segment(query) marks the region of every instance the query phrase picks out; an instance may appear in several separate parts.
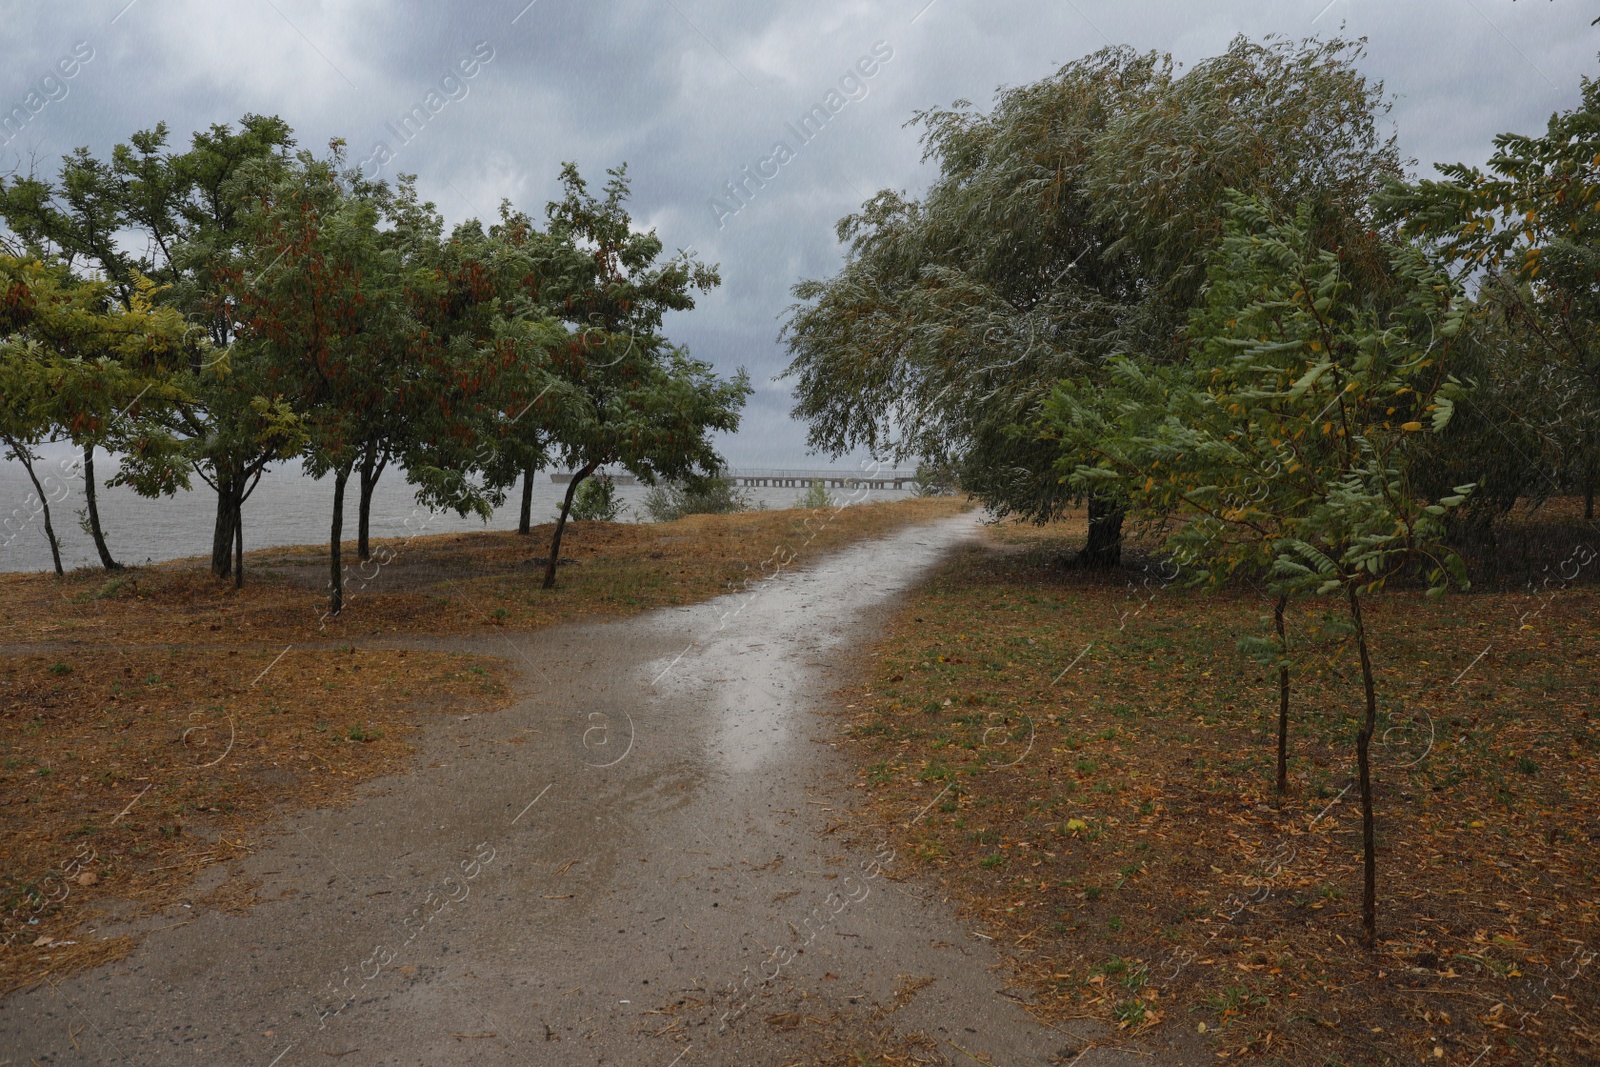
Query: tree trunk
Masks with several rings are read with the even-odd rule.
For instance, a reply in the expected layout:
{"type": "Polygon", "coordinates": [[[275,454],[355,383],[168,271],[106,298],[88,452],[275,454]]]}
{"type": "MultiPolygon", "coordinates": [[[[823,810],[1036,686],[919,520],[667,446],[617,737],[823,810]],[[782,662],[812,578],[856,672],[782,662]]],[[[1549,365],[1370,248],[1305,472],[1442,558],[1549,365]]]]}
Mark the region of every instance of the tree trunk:
{"type": "Polygon", "coordinates": [[[1126,512],[1122,506],[1098,494],[1090,494],[1088,501],[1088,536],[1086,544],[1079,556],[1079,561],[1082,566],[1107,568],[1119,566],[1121,562],[1121,550],[1122,528],[1126,512]]]}
{"type": "Polygon", "coordinates": [[[234,571],[234,589],[242,589],[243,583],[243,552],[242,529],[242,497],[236,504],[234,514],[235,562],[234,571]]]}
{"type": "Polygon", "coordinates": [[[372,448],[364,455],[360,471],[358,530],[358,558],[363,561],[370,559],[370,549],[369,536],[371,502],[375,487],[388,462],[388,457],[379,458],[378,449],[372,448]]]}
{"type": "Polygon", "coordinates": [[[1600,463],[1591,463],[1585,481],[1584,497],[1585,501],[1585,521],[1592,521],[1595,516],[1595,508],[1596,484],[1600,479],[1600,463]]]}
{"type": "Polygon", "coordinates": [[[558,555],[563,531],[579,484],[599,466],[599,462],[593,462],[586,465],[574,475],[569,485],[556,523],[542,587],[549,590],[555,586],[558,555]]]}
{"type": "Polygon", "coordinates": [[[1280,795],[1287,794],[1287,737],[1290,697],[1285,616],[1288,597],[1282,594],[1276,602],[1274,614],[1276,629],[1280,642],[1280,652],[1286,658],[1279,666],[1279,710],[1278,733],[1277,789],[1280,795]]]}
{"type": "Polygon", "coordinates": [[[247,489],[244,484],[246,476],[242,472],[233,493],[232,521],[235,563],[233,570],[235,588],[240,589],[243,585],[243,564],[242,505],[254,491],[259,484],[264,472],[264,468],[257,468],[247,489]]]}
{"type": "Polygon", "coordinates": [[[83,470],[85,486],[86,505],[91,535],[103,567],[107,571],[114,571],[124,569],[111,555],[103,534],[97,509],[96,482],[93,465],[94,445],[86,444],[83,450],[83,470]]]}
{"type": "Polygon", "coordinates": [[[239,517],[236,495],[236,485],[242,475],[235,471],[223,472],[220,468],[217,472],[217,508],[214,526],[211,568],[214,575],[222,579],[230,577],[233,569],[234,527],[239,517]]]}
{"type": "Polygon", "coordinates": [[[1375,731],[1377,708],[1373,675],[1356,585],[1348,584],[1349,607],[1354,626],[1362,673],[1366,705],[1365,719],[1357,738],[1358,769],[1362,809],[1362,838],[1364,865],[1363,906],[1363,940],[1369,951],[1376,945],[1376,873],[1373,802],[1369,755],[1370,743],[1375,731]]]}
{"type": "Polygon", "coordinates": [[[534,478],[538,467],[530,464],[524,471],[521,506],[518,530],[519,535],[530,535],[531,510],[534,478]]]}
{"type": "Polygon", "coordinates": [[[343,605],[343,594],[341,552],[343,513],[345,489],[350,470],[346,467],[334,471],[334,495],[330,545],[330,606],[328,614],[336,616],[341,613],[343,605]]]}
{"type": "Polygon", "coordinates": [[[14,447],[13,451],[22,462],[32,483],[41,506],[44,528],[52,554],[55,573],[59,577],[64,575],[59,543],[54,531],[46,495],[35,473],[32,460],[26,450],[14,447]]]}

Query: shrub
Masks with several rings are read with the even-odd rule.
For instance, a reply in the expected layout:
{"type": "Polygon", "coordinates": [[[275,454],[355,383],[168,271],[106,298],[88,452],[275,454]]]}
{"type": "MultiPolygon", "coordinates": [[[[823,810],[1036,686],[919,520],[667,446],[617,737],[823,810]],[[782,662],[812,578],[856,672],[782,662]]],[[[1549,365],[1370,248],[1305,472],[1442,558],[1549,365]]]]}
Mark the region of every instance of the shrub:
{"type": "Polygon", "coordinates": [[[797,503],[796,507],[811,510],[817,510],[834,506],[834,501],[832,496],[821,480],[814,480],[797,503]]]}
{"type": "Polygon", "coordinates": [[[957,493],[960,489],[959,479],[953,458],[936,458],[927,460],[919,464],[916,470],[916,495],[924,497],[949,496],[957,493]]]}
{"type": "Polygon", "coordinates": [[[570,514],[571,519],[583,521],[616,521],[622,506],[615,496],[615,486],[608,475],[598,474],[586,480],[577,488],[570,514]]]}
{"type": "Polygon", "coordinates": [[[643,509],[653,521],[671,521],[691,514],[728,514],[751,509],[751,501],[722,477],[707,477],[677,480],[652,487],[643,504],[643,509]]]}

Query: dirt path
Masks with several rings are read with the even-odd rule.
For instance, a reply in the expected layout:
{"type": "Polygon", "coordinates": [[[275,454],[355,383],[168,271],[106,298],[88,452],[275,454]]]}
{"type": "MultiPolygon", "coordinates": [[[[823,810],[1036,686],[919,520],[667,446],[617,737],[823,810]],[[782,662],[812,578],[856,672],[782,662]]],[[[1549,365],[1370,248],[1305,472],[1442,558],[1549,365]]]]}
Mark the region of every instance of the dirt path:
{"type": "Polygon", "coordinates": [[[119,963],[0,1001],[0,1064],[304,1065],[427,1064],[784,1064],[868,1046],[888,1031],[925,1033],[949,1062],[1115,1064],[1115,1054],[1097,1050],[1078,1058],[1082,1040],[1035,1024],[1003,991],[997,956],[922,884],[896,881],[895,858],[848,814],[850,770],[816,708],[892,600],[947,549],[973,533],[976,519],[966,516],[856,546],[738,595],[618,622],[451,643],[451,647],[508,656],[524,666],[522,698],[507,711],[454,720],[423,733],[414,773],[373,783],[350,809],[299,813],[236,876],[259,881],[262,903],[239,916],[182,905],[138,924],[99,931],[145,933],[138,952],[119,963]]]}

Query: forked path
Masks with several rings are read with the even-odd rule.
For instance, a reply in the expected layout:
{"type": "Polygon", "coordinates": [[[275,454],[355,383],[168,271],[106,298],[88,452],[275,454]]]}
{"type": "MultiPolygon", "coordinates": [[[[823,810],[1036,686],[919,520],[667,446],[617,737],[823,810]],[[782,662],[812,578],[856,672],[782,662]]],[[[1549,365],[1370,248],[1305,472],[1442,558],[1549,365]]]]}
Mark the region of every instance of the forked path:
{"type": "Polygon", "coordinates": [[[925,1033],[951,1063],[1107,1065],[1116,1056],[1034,1022],[1006,994],[997,956],[927,884],[896,880],[896,860],[850,812],[852,770],[834,744],[838,726],[817,711],[895,599],[947,551],[975,533],[976,518],[968,515],[865,543],[710,602],[620,621],[448,644],[507,657],[522,666],[521,698],[508,710],[436,723],[419,735],[416,771],[368,785],[352,807],[295,814],[242,869],[264,902],[240,915],[183,906],[141,922],[142,945],[124,961],[0,1001],[0,1061],[20,1064],[293,1065],[616,1064],[632,1067],[793,1063],[881,1040],[886,1030],[925,1033]]]}

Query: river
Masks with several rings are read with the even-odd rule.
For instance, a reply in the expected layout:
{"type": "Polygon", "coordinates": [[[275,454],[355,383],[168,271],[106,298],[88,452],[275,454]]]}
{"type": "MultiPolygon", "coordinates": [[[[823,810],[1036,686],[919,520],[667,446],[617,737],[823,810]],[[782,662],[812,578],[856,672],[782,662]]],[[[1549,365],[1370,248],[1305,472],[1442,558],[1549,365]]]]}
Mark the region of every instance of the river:
{"type": "MultiPolygon", "coordinates": [[[[96,500],[109,547],[117,561],[132,565],[210,554],[216,495],[196,477],[193,490],[154,500],[141,497],[125,487],[106,488],[103,484],[116,470],[116,462],[99,453],[95,472],[102,485],[96,500]]],[[[293,544],[327,543],[333,490],[331,477],[315,480],[303,473],[299,462],[290,462],[267,473],[243,507],[245,550],[293,544]]],[[[374,538],[402,536],[420,529],[428,533],[515,528],[520,500],[519,485],[490,521],[419,507],[401,469],[390,468],[379,482],[372,505],[371,532],[374,538]]],[[[0,572],[49,570],[53,564],[32,486],[21,463],[0,462],[0,572]]],[[[68,569],[100,564],[90,536],[80,527],[84,488],[67,451],[51,447],[35,468],[47,489],[53,526],[61,542],[63,565],[68,569]]],[[[534,484],[533,522],[551,522],[558,511],[566,486],[553,484],[545,471],[534,484]]],[[[794,506],[805,490],[765,487],[740,490],[755,504],[778,508],[794,506]]],[[[648,486],[617,486],[623,521],[646,521],[642,508],[648,486]]],[[[356,495],[354,483],[346,492],[346,538],[355,538],[357,528],[356,495]]],[[[873,490],[869,499],[898,499],[910,496],[909,491],[873,490]]],[[[845,491],[833,490],[835,499],[842,499],[845,491]]]]}

